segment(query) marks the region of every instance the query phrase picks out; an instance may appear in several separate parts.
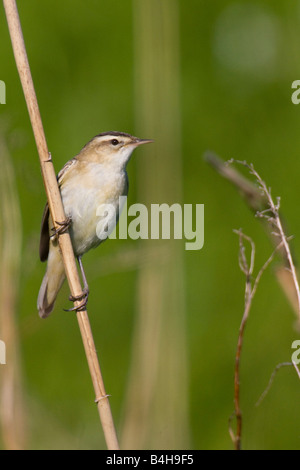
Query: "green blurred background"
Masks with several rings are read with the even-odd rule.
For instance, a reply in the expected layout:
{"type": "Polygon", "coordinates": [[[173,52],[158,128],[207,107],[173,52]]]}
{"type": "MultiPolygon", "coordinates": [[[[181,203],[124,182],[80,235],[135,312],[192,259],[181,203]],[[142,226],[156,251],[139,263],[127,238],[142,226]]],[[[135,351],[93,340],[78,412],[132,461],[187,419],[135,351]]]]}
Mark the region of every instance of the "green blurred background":
{"type": "MultiPolygon", "coordinates": [[[[228,420],[233,410],[233,372],[238,330],[243,311],[245,281],[238,265],[238,238],[232,231],[241,227],[256,242],[256,273],[269,256],[272,247],[264,232],[233,187],[203,161],[203,152],[214,149],[223,159],[235,158],[251,162],[272,189],[273,195],[282,197],[282,208],[290,233],[296,236],[293,245],[296,258],[300,256],[300,224],[298,214],[300,159],[300,108],[291,103],[292,82],[300,78],[300,51],[299,46],[300,0],[246,1],[159,0],[160,8],[155,0],[139,0],[139,6],[130,0],[40,1],[27,0],[18,4],[28,54],[48,144],[57,171],[95,135],[108,130],[117,130],[155,139],[155,149],[137,151],[128,167],[130,185],[129,204],[141,202],[137,187],[147,185],[147,174],[139,168],[143,160],[168,162],[163,171],[165,184],[174,179],[176,185],[171,197],[173,202],[205,204],[205,245],[201,251],[185,251],[183,241],[172,242],[181,259],[180,272],[184,314],[181,343],[185,355],[178,376],[175,366],[170,379],[175,399],[183,402],[184,415],[176,420],[182,406],[176,408],[172,422],[161,412],[161,418],[151,432],[159,437],[159,444],[148,434],[141,446],[145,448],[229,449],[233,447],[228,431],[228,420]],[[140,118],[147,110],[138,81],[141,57],[139,23],[151,2],[156,8],[148,31],[165,15],[169,29],[159,37],[176,37],[176,42],[168,45],[177,75],[161,85],[176,95],[179,124],[174,124],[164,145],[160,145],[160,134],[152,135],[152,127],[140,118]],[[180,427],[183,421],[185,425],[184,437],[169,438],[173,427],[180,427]],[[173,141],[177,149],[176,165],[165,155],[173,141]]],[[[38,259],[39,231],[45,196],[34,139],[11,47],[3,6],[0,15],[0,79],[6,82],[6,105],[0,105],[1,138],[9,151],[15,175],[22,221],[22,250],[16,308],[16,323],[18,332],[26,447],[33,449],[90,449],[105,448],[90,379],[75,315],[63,312],[62,308],[69,308],[67,284],[61,292],[53,314],[46,322],[37,318],[36,299],[45,268],[38,259]]],[[[295,329],[295,315],[278,284],[271,267],[263,276],[254,301],[246,331],[241,363],[241,405],[243,413],[243,449],[288,449],[300,447],[299,380],[292,366],[280,370],[268,395],[259,407],[254,407],[277,363],[291,360],[291,343],[300,336],[295,329]]],[[[126,417],[126,401],[132,361],[133,339],[138,313],[137,301],[139,262],[131,262],[148,243],[156,249],[156,242],[127,240],[109,241],[84,257],[91,292],[88,308],[103,374],[118,432],[122,434],[126,417]]],[[[164,65],[170,57],[160,58],[161,41],[149,41],[151,64],[157,55],[164,65]]],[[[167,369],[157,380],[157,402],[169,373],[167,369]]],[[[160,94],[160,67],[158,62],[152,94],[160,94]]],[[[136,417],[136,431],[147,426],[142,413],[136,417]]],[[[167,338],[163,332],[162,342],[172,341],[173,326],[170,322],[167,338]]],[[[10,356],[6,365],[0,365],[0,377],[9,366],[10,356]]],[[[171,290],[168,314],[172,317],[171,290]]],[[[2,435],[2,448],[8,447],[2,435]]],[[[143,52],[146,65],[147,53],[143,52]]]]}

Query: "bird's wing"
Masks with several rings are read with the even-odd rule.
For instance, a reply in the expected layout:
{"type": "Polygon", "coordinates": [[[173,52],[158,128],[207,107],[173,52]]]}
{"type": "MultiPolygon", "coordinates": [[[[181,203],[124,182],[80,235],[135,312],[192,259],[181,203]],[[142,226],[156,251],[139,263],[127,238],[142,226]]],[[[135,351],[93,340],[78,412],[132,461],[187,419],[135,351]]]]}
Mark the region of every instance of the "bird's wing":
{"type": "Polygon", "coordinates": [[[40,260],[43,262],[47,260],[49,251],[49,208],[48,203],[46,203],[43,214],[41,226],[40,241],[39,250],[40,260]]]}
{"type": "Polygon", "coordinates": [[[58,174],[57,177],[59,188],[63,182],[63,181],[68,174],[70,169],[79,162],[75,156],[74,158],[68,161],[61,170],[58,174]]]}
{"type": "MultiPolygon", "coordinates": [[[[42,219],[41,227],[40,240],[39,250],[40,260],[43,262],[48,259],[49,249],[50,234],[49,233],[49,217],[50,213],[48,203],[46,203],[43,214],[42,219]]],[[[69,170],[73,165],[77,163],[76,156],[74,158],[68,161],[64,166],[57,176],[58,185],[60,187],[69,170]]]]}

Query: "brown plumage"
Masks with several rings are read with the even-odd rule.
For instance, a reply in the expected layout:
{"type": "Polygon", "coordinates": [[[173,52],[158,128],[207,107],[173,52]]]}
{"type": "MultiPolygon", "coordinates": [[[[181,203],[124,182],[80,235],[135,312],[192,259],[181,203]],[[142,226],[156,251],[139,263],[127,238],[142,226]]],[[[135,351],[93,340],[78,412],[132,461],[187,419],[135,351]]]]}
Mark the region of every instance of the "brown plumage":
{"type": "MultiPolygon", "coordinates": [[[[111,221],[109,226],[117,222],[119,215],[119,197],[128,194],[128,181],[126,166],[134,149],[140,145],[152,141],[139,139],[126,133],[119,133],[114,131],[98,135],[85,145],[79,154],[68,162],[58,174],[58,182],[62,198],[65,214],[71,221],[69,229],[75,256],[81,261],[83,254],[99,245],[104,239],[99,236],[99,232],[107,234],[107,220],[97,215],[97,209],[104,204],[110,204],[114,207],[116,218],[111,221]]],[[[48,204],[46,204],[42,219],[39,253],[41,261],[47,261],[47,269],[39,292],[37,304],[40,317],[45,318],[51,313],[58,293],[65,279],[65,273],[57,237],[51,237],[53,225],[49,211],[48,204]]]]}

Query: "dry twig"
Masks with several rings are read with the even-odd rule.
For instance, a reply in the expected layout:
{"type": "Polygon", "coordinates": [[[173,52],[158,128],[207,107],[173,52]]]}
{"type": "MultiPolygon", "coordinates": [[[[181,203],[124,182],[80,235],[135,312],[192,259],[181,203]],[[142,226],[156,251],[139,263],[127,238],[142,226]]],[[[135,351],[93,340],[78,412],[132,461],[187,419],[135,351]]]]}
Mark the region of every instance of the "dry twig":
{"type": "Polygon", "coordinates": [[[245,274],[246,280],[245,292],[244,311],[239,330],[238,341],[235,359],[234,386],[234,403],[235,409],[234,413],[229,420],[229,432],[234,444],[236,450],[241,450],[242,422],[242,414],[240,404],[240,360],[244,337],[244,333],[247,322],[252,304],[252,301],[256,292],[258,285],[263,273],[271,263],[276,253],[281,247],[283,242],[280,242],[276,248],[262,267],[253,282],[253,276],[255,257],[255,245],[252,239],[246,235],[241,230],[233,231],[239,235],[239,264],[241,271],[245,274]],[[250,263],[248,261],[246,255],[245,241],[249,243],[251,248],[250,263]],[[234,415],[237,423],[235,434],[232,429],[231,422],[234,415]]]}
{"type": "Polygon", "coordinates": [[[275,368],[272,373],[268,384],[266,388],[256,403],[255,406],[259,406],[264,399],[268,393],[272,385],[274,380],[277,373],[282,367],[291,366],[293,365],[295,368],[298,375],[299,375],[299,372],[297,367],[295,363],[291,362],[285,362],[278,364],[275,368]]]}
{"type": "Polygon", "coordinates": [[[294,362],[292,362],[292,364],[294,367],[299,378],[300,380],[300,371],[296,363],[294,362]]]}
{"type": "MultiPolygon", "coordinates": [[[[250,187],[248,182],[244,186],[244,179],[236,174],[234,169],[233,173],[222,171],[228,177],[242,188],[248,188],[244,191],[244,195],[253,194],[249,201],[251,201],[251,207],[257,209],[255,215],[259,218],[265,220],[269,228],[270,234],[275,242],[276,248],[261,269],[253,282],[252,279],[254,264],[255,252],[255,246],[252,240],[240,231],[238,231],[240,243],[239,258],[239,265],[246,278],[245,301],[244,312],[239,332],[235,363],[234,396],[235,410],[234,415],[236,416],[237,424],[236,435],[232,430],[231,425],[232,417],[230,417],[229,431],[232,439],[237,450],[241,449],[242,417],[240,403],[240,359],[243,342],[245,328],[248,318],[253,298],[255,294],[260,280],[263,273],[273,260],[276,252],[280,252],[281,257],[285,259],[287,266],[284,268],[290,272],[297,298],[297,310],[300,320],[300,292],[296,270],[291,253],[289,245],[289,241],[291,237],[286,237],[279,214],[280,204],[280,197],[274,203],[271,193],[271,189],[267,187],[265,183],[257,172],[252,164],[245,162],[234,160],[230,160],[227,165],[233,162],[244,165],[255,178],[258,184],[258,188],[254,189],[250,187]],[[245,253],[244,241],[247,241],[251,246],[251,256],[250,263],[248,263],[245,253]],[[258,205],[263,203],[264,207],[258,210],[258,205]]],[[[266,394],[274,378],[272,377],[266,392],[266,394]]]]}
{"type": "Polygon", "coordinates": [[[285,231],[283,225],[282,220],[279,216],[279,211],[280,199],[274,204],[270,191],[254,169],[253,165],[249,165],[245,162],[241,162],[233,160],[225,162],[216,155],[208,151],[205,155],[205,160],[222,176],[233,184],[238,190],[252,211],[259,216],[259,219],[263,222],[267,232],[275,248],[278,243],[278,236],[287,241],[282,246],[278,252],[281,262],[275,269],[277,278],[284,292],[296,313],[298,318],[300,317],[299,304],[299,290],[297,278],[297,271],[295,265],[294,257],[292,257],[288,241],[284,234],[285,231]],[[229,164],[233,162],[239,163],[248,168],[250,172],[256,179],[258,183],[258,187],[246,178],[236,169],[229,164]],[[275,224],[275,230],[274,232],[273,220],[275,224]],[[273,210],[276,213],[272,214],[273,210]]]}
{"type": "Polygon", "coordinates": [[[247,167],[251,175],[253,175],[256,179],[263,196],[267,202],[267,208],[256,212],[256,216],[266,220],[271,227],[273,236],[280,240],[287,260],[288,266],[287,268],[291,273],[297,297],[298,313],[300,322],[300,290],[296,270],[288,241],[292,238],[286,236],[283,227],[279,214],[280,204],[280,199],[278,196],[275,204],[271,194],[271,189],[266,186],[266,184],[254,168],[253,164],[249,164],[246,162],[231,160],[228,163],[236,162],[247,167]]]}
{"type": "MultiPolygon", "coordinates": [[[[65,220],[65,215],[53,165],[50,158],[45,136],[29,65],[16,3],[16,0],[3,0],[17,67],[22,85],[37,146],[43,178],[52,219],[56,229],[59,228],[59,223],[65,220]]],[[[108,449],[118,449],[119,447],[107,394],[106,394],[90,325],[87,313],[87,311],[77,311],[77,317],[95,392],[98,409],[108,449]]],[[[79,297],[82,293],[82,289],[74,255],[70,237],[68,231],[59,236],[59,243],[64,263],[66,274],[71,292],[73,297],[79,297]]],[[[79,300],[74,303],[77,308],[80,304],[79,300]]]]}

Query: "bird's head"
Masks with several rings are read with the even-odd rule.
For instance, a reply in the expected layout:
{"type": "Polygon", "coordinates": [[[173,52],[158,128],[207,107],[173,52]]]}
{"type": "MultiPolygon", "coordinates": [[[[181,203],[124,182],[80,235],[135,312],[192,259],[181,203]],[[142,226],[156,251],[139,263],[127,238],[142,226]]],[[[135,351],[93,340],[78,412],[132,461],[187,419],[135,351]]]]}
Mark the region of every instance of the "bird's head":
{"type": "Polygon", "coordinates": [[[90,141],[89,141],[81,151],[79,155],[84,159],[109,165],[126,166],[134,149],[141,145],[153,142],[153,140],[145,139],[140,139],[129,134],[115,131],[102,133],[96,136],[90,141]]]}

